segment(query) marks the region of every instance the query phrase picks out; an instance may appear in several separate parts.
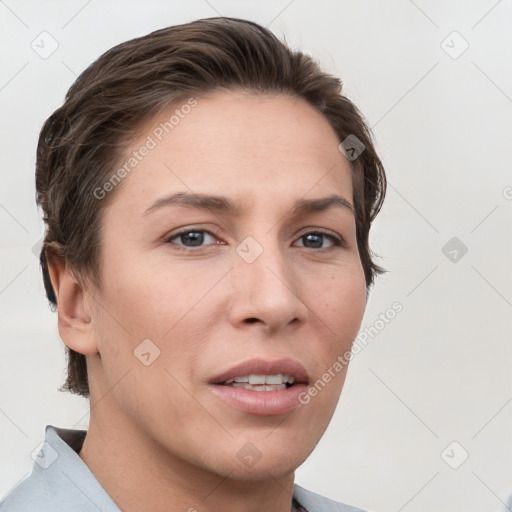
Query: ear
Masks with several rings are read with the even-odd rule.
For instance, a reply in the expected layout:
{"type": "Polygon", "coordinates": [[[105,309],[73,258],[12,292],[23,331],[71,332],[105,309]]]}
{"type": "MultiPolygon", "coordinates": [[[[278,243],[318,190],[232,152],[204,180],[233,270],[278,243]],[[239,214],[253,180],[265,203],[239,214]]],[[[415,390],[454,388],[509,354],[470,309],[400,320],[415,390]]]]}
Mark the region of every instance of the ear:
{"type": "Polygon", "coordinates": [[[68,347],[76,352],[86,355],[93,355],[99,352],[94,336],[93,324],[86,299],[86,293],[72,274],[62,253],[57,244],[51,243],[46,248],[46,258],[52,285],[57,301],[58,325],[60,337],[68,347]]]}

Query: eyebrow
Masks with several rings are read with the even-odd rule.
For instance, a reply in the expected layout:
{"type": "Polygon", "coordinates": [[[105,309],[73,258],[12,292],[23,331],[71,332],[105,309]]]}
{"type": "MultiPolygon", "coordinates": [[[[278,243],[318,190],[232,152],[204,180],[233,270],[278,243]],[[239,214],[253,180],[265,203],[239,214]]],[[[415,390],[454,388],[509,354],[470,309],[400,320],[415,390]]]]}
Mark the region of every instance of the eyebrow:
{"type": "MultiPolygon", "coordinates": [[[[233,215],[239,215],[242,211],[242,207],[226,197],[222,196],[189,193],[187,192],[179,192],[157,199],[150,207],[145,210],[144,215],[148,214],[163,207],[176,205],[196,208],[198,209],[215,211],[221,213],[233,215]]],[[[324,211],[332,207],[340,207],[354,214],[354,208],[350,202],[339,195],[334,194],[325,198],[311,199],[300,199],[295,202],[291,212],[293,214],[300,214],[324,211]]]]}

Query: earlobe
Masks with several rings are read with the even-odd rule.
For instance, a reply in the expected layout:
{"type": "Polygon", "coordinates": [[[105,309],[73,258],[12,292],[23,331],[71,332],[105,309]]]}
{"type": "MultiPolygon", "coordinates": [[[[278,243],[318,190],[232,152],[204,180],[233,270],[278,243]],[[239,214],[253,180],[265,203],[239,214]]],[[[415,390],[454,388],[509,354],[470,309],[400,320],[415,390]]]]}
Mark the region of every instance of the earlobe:
{"type": "Polygon", "coordinates": [[[86,293],[71,272],[59,247],[52,243],[46,246],[46,259],[53,289],[57,302],[58,326],[60,337],[68,347],[76,352],[86,355],[93,355],[99,352],[94,335],[93,323],[85,297],[86,293]]]}

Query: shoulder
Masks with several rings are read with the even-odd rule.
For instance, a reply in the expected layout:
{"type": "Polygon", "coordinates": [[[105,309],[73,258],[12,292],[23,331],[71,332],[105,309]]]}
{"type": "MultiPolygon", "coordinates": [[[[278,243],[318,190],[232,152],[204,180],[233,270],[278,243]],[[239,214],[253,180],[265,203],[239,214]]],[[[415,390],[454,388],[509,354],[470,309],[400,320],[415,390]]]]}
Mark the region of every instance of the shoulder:
{"type": "Polygon", "coordinates": [[[32,472],[7,495],[0,503],[0,512],[27,512],[31,511],[46,512],[66,512],[70,510],[114,512],[120,512],[118,508],[102,488],[78,454],[86,434],[86,431],[61,429],[48,425],[46,428],[45,439],[41,446],[40,450],[34,458],[32,472]]]}
{"type": "Polygon", "coordinates": [[[364,510],[336,501],[306,489],[296,484],[294,486],[293,495],[302,506],[306,508],[308,512],[365,512],[364,510]]]}
{"type": "Polygon", "coordinates": [[[25,512],[31,510],[37,510],[43,512],[55,510],[55,507],[51,500],[44,482],[39,471],[35,467],[31,474],[16,486],[0,503],[0,512],[25,512]]]}

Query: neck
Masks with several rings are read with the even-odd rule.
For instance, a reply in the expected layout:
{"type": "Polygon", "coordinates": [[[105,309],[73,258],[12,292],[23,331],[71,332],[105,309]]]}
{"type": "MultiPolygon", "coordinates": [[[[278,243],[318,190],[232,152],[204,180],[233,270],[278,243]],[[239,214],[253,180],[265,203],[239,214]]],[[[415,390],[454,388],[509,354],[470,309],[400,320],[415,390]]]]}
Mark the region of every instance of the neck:
{"type": "Polygon", "coordinates": [[[258,512],[262,510],[274,512],[290,512],[294,479],[294,472],[280,478],[270,476],[267,480],[254,482],[241,481],[230,478],[231,471],[226,474],[216,473],[206,468],[200,467],[167,451],[147,434],[143,432],[120,411],[115,409],[115,404],[108,400],[101,400],[91,411],[90,423],[87,435],[79,455],[111,498],[123,512],[143,510],[161,511],[176,510],[210,512],[221,510],[225,512],[258,512]]]}

